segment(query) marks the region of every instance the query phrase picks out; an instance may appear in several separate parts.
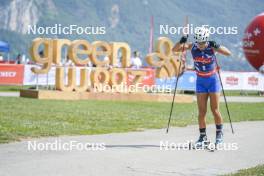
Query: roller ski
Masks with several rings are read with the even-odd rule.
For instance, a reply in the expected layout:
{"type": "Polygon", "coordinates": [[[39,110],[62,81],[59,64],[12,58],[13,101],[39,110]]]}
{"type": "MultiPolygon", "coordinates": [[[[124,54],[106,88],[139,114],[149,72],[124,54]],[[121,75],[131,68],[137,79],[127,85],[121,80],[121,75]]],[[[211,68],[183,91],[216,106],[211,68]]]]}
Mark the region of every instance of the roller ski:
{"type": "Polygon", "coordinates": [[[218,147],[218,146],[223,144],[223,132],[221,131],[217,131],[216,134],[215,148],[216,151],[218,147]]]}
{"type": "Polygon", "coordinates": [[[191,142],[189,144],[189,150],[208,150],[214,152],[212,151],[216,150],[216,145],[217,147],[216,143],[214,143],[210,142],[207,138],[207,136],[202,135],[201,134],[199,138],[195,143],[191,142]]]}

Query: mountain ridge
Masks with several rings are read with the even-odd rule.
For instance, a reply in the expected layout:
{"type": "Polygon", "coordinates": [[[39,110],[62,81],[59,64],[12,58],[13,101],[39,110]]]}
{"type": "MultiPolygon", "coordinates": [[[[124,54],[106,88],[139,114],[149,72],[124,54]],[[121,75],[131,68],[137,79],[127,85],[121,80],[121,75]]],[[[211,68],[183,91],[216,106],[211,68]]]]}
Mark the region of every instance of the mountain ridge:
{"type": "Polygon", "coordinates": [[[11,46],[11,54],[13,59],[19,53],[28,54],[28,49],[33,38],[38,37],[67,38],[72,40],[77,39],[83,39],[91,41],[97,40],[114,41],[121,41],[128,42],[132,50],[139,50],[145,57],[149,47],[150,19],[152,15],[154,18],[154,40],[161,36],[168,37],[174,42],[179,41],[180,35],[159,35],[159,24],[165,24],[179,26],[183,25],[185,16],[189,16],[189,22],[195,25],[207,24],[211,26],[237,26],[239,34],[235,36],[223,35],[212,35],[212,39],[228,47],[234,53],[232,58],[219,57],[221,66],[222,64],[224,70],[249,71],[255,70],[248,64],[243,54],[242,48],[242,39],[245,28],[252,18],[263,11],[264,4],[257,0],[247,1],[241,1],[235,0],[231,1],[225,0],[220,1],[200,0],[194,1],[188,0],[184,1],[170,0],[154,1],[156,0],[136,0],[132,1],[126,0],[70,0],[72,1],[54,0],[1,0],[0,9],[0,39],[9,42],[11,46]],[[75,24],[81,26],[106,26],[106,35],[42,35],[38,36],[34,35],[27,35],[25,30],[28,25],[51,26],[55,24],[60,24],[64,26],[75,24]]]}

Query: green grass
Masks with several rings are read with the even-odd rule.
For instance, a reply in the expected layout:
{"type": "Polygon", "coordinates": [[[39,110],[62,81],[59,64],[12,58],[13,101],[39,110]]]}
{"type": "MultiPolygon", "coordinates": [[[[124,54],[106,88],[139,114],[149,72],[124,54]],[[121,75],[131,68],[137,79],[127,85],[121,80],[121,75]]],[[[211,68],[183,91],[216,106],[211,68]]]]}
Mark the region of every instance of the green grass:
{"type": "Polygon", "coordinates": [[[259,91],[240,91],[234,90],[232,91],[225,91],[226,96],[260,96],[259,93],[259,91]]]}
{"type": "Polygon", "coordinates": [[[11,86],[4,85],[0,85],[0,92],[17,92],[21,90],[19,89],[23,89],[21,88],[26,89],[30,87],[31,86],[23,86],[9,85],[11,86]]]}
{"type": "MultiPolygon", "coordinates": [[[[162,128],[166,127],[170,108],[170,103],[130,102],[96,101],[74,101],[52,100],[41,100],[25,98],[11,97],[0,97],[0,143],[3,143],[29,137],[51,136],[62,135],[73,135],[96,134],[134,131],[153,128],[162,128]]],[[[233,121],[258,120],[264,120],[264,103],[230,103],[229,105],[233,121]]],[[[190,104],[176,104],[175,107],[172,122],[172,126],[184,126],[197,123],[197,108],[195,103],[190,104]]],[[[226,122],[228,121],[224,104],[221,104],[221,110],[226,122]]],[[[209,111],[208,118],[208,122],[213,123],[212,115],[209,111]]]]}
{"type": "Polygon", "coordinates": [[[230,174],[224,175],[227,176],[264,176],[264,165],[259,165],[257,166],[252,168],[239,170],[238,172],[230,174]]]}

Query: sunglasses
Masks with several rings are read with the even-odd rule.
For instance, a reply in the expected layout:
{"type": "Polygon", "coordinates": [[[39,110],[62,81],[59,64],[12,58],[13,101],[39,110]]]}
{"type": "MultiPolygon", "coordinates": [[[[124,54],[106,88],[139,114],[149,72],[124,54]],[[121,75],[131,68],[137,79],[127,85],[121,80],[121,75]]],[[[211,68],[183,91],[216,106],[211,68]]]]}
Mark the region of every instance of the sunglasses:
{"type": "Polygon", "coordinates": [[[198,45],[205,45],[207,43],[205,42],[198,42],[198,45]]]}

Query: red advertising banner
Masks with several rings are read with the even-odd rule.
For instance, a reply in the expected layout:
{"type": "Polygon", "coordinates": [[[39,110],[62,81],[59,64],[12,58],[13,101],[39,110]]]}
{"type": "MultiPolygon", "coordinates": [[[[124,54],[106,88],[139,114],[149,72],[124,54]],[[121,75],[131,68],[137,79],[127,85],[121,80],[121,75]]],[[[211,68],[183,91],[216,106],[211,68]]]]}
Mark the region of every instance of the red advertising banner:
{"type": "Polygon", "coordinates": [[[21,85],[23,84],[24,72],[24,65],[10,64],[0,64],[0,85],[21,85]]]}
{"type": "MultiPolygon", "coordinates": [[[[151,86],[155,84],[155,78],[154,69],[150,68],[143,68],[138,70],[142,70],[146,71],[146,74],[143,79],[140,83],[143,84],[140,86],[146,85],[151,86]]],[[[128,75],[128,81],[127,79],[128,85],[131,85],[135,77],[134,75],[128,75]]]]}

